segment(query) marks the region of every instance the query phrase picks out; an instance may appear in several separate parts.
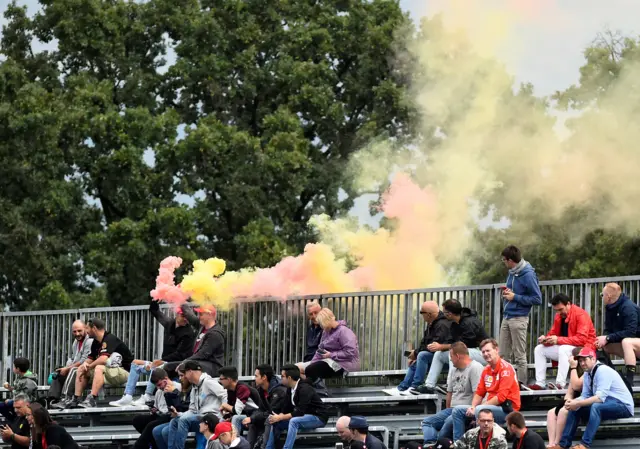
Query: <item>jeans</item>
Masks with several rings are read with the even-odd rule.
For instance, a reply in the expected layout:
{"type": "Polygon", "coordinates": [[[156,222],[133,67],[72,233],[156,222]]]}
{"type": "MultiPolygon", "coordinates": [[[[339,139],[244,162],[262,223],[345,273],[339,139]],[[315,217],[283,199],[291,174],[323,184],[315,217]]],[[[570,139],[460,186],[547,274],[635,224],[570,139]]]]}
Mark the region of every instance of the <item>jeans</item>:
{"type": "Polygon", "coordinates": [[[453,434],[453,420],[452,416],[453,408],[447,408],[436,414],[426,417],[422,422],[422,427],[424,438],[424,444],[435,443],[440,438],[447,438],[451,439],[453,434]]]}
{"type": "Polygon", "coordinates": [[[266,449],[275,449],[276,442],[279,437],[282,430],[287,429],[287,437],[283,449],[293,449],[297,434],[299,429],[313,429],[322,427],[326,424],[316,416],[308,414],[300,417],[294,417],[287,421],[280,421],[273,425],[266,447],[266,449]]]}
{"type": "Polygon", "coordinates": [[[428,371],[434,356],[434,352],[422,351],[418,353],[416,361],[407,368],[407,372],[403,381],[399,385],[397,389],[401,391],[406,390],[411,387],[416,388],[422,385],[423,382],[428,371]]]}
{"type": "Polygon", "coordinates": [[[528,322],[529,316],[522,316],[520,317],[515,317],[502,320],[500,331],[499,340],[500,355],[512,364],[517,371],[518,381],[525,383],[527,382],[527,358],[526,358],[528,322]]]}
{"type": "Polygon", "coordinates": [[[614,398],[607,398],[604,403],[595,403],[590,406],[584,406],[575,411],[569,411],[562,437],[559,443],[560,447],[569,447],[576,432],[581,417],[588,419],[586,428],[582,436],[582,444],[588,447],[590,447],[599,426],[602,420],[608,420],[624,418],[628,418],[632,416],[626,406],[620,401],[614,398]]]}
{"type": "Polygon", "coordinates": [[[248,416],[244,415],[234,415],[231,420],[232,424],[232,425],[236,430],[238,434],[239,435],[243,434],[242,433],[243,428],[247,428],[243,426],[242,421],[248,416]]]}
{"type": "Polygon", "coordinates": [[[140,437],[136,441],[134,445],[134,449],[148,449],[151,445],[154,449],[158,448],[153,435],[153,430],[158,426],[169,422],[171,418],[170,415],[155,415],[149,414],[147,415],[136,415],[133,419],[133,424],[136,430],[140,433],[140,437]]]}
{"type": "MultiPolygon", "coordinates": [[[[456,441],[462,437],[466,430],[466,425],[472,418],[466,416],[466,411],[471,406],[465,405],[457,406],[453,408],[452,416],[453,426],[453,440],[456,441]]],[[[507,416],[500,406],[486,405],[478,405],[475,410],[475,418],[477,421],[478,413],[483,409],[488,409],[492,411],[494,418],[496,424],[503,424],[507,416]]]]}
{"type": "MultiPolygon", "coordinates": [[[[150,376],[153,372],[153,368],[151,371],[147,371],[144,365],[136,365],[132,364],[130,370],[129,375],[125,389],[125,394],[132,395],[134,394],[136,389],[136,385],[141,375],[150,376]]],[[[148,382],[146,387],[145,394],[152,395],[154,394],[155,387],[152,382],[148,382]]],[[[146,364],[151,362],[145,362],[146,364]]]]}
{"type": "MultiPolygon", "coordinates": [[[[445,365],[450,364],[449,351],[438,351],[434,353],[433,359],[431,364],[426,381],[425,385],[432,388],[436,386],[439,377],[445,365]]],[[[450,371],[454,367],[449,366],[450,371]]]]}
{"type": "MultiPolygon", "coordinates": [[[[196,414],[190,412],[186,412],[181,415],[171,420],[169,427],[168,445],[168,449],[184,449],[186,440],[189,432],[196,432],[196,435],[199,434],[199,421],[196,414]]],[[[162,449],[159,444],[159,449],[162,449]]]]}
{"type": "Polygon", "coordinates": [[[168,438],[170,427],[170,422],[157,426],[153,429],[152,434],[155,441],[158,449],[168,449],[168,438]]]}

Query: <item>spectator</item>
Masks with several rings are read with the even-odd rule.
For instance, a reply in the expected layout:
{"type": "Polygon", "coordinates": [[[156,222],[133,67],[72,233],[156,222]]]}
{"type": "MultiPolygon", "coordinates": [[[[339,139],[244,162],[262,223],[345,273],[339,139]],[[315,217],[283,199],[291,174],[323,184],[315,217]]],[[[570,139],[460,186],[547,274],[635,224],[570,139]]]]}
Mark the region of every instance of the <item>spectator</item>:
{"type": "Polygon", "coordinates": [[[164,369],[170,373],[177,370],[180,365],[189,360],[198,362],[205,372],[213,377],[218,377],[218,371],[223,365],[226,334],[220,325],[216,323],[217,316],[217,312],[214,306],[210,305],[203,305],[192,310],[187,306],[182,307],[183,314],[191,325],[195,327],[200,326],[200,331],[195,341],[193,348],[192,355],[188,357],[182,362],[169,362],[164,365],[164,369]],[[197,318],[193,312],[197,312],[199,315],[197,318]]]}
{"type": "Polygon", "coordinates": [[[31,430],[28,416],[31,415],[30,402],[28,397],[24,394],[14,395],[13,404],[15,418],[7,425],[0,428],[0,434],[4,442],[11,443],[11,449],[21,449],[28,448],[31,443],[31,430]]]}
{"type": "Polygon", "coordinates": [[[306,351],[303,360],[305,362],[310,362],[313,358],[318,348],[323,332],[322,328],[317,321],[317,316],[321,309],[321,305],[315,300],[308,303],[306,307],[307,311],[307,314],[310,324],[307,330],[306,345],[306,351]]]}
{"type": "Polygon", "coordinates": [[[636,347],[640,341],[636,339],[640,336],[640,308],[630,300],[626,294],[622,293],[620,286],[615,283],[607,283],[601,294],[605,307],[605,325],[604,335],[596,337],[596,347],[604,350],[608,353],[624,358],[626,370],[625,375],[628,385],[633,385],[633,379],[636,372],[636,347]]]}
{"type": "Polygon", "coordinates": [[[219,371],[219,382],[227,391],[227,402],[220,407],[224,418],[233,420],[231,421],[238,434],[241,434],[243,420],[254,412],[258,410],[260,401],[257,390],[244,384],[238,382],[238,372],[236,367],[222,367],[219,371]]]}
{"type": "Polygon", "coordinates": [[[477,422],[479,413],[483,410],[488,410],[492,411],[491,422],[504,423],[507,413],[520,410],[520,391],[515,370],[512,365],[499,357],[499,344],[493,339],[487,339],[481,343],[481,348],[484,359],[488,364],[484,368],[470,407],[463,406],[455,407],[452,413],[454,428],[454,440],[458,440],[463,435],[467,418],[471,419],[475,416],[477,422]]]}
{"type": "MultiPolygon", "coordinates": [[[[222,418],[220,410],[222,405],[227,399],[227,392],[216,379],[203,372],[203,368],[198,361],[192,360],[188,360],[184,365],[184,376],[192,385],[189,409],[187,412],[177,414],[170,422],[167,445],[168,449],[184,449],[185,442],[189,432],[196,432],[199,426],[198,415],[209,413],[213,413],[218,419],[222,418]]],[[[158,447],[162,449],[162,447],[159,443],[158,447]]]]}
{"type": "Polygon", "coordinates": [[[454,368],[450,370],[448,374],[447,385],[446,408],[438,413],[427,417],[422,422],[422,426],[424,438],[424,445],[433,444],[440,438],[451,438],[453,434],[453,420],[452,416],[453,408],[459,406],[468,408],[471,404],[484,367],[479,362],[472,360],[464,343],[460,341],[452,345],[450,351],[450,358],[454,368]]]}
{"type": "Polygon", "coordinates": [[[247,440],[237,434],[231,423],[227,422],[221,422],[215,426],[215,433],[212,437],[213,440],[219,439],[223,446],[228,448],[247,449],[251,449],[251,447],[247,441],[247,440]]]}
{"type": "MultiPolygon", "coordinates": [[[[274,449],[277,441],[282,430],[287,429],[287,436],[283,449],[293,449],[298,429],[312,429],[322,427],[326,424],[328,417],[327,408],[311,384],[300,379],[300,369],[294,365],[285,365],[282,369],[282,382],[287,388],[286,396],[283,413],[271,415],[268,419],[272,427],[266,446],[267,449],[274,449]]],[[[323,321],[319,319],[321,326],[323,321]]],[[[325,332],[323,339],[327,336],[325,332]]]]}
{"type": "MultiPolygon", "coordinates": [[[[463,342],[467,347],[470,357],[483,365],[487,364],[482,357],[479,347],[480,343],[488,338],[483,325],[477,317],[477,313],[468,308],[463,308],[461,304],[456,300],[452,299],[446,301],[443,305],[444,311],[444,315],[451,323],[451,338],[453,342],[463,342]]],[[[443,344],[439,346],[439,351],[435,353],[433,362],[426,381],[425,385],[418,388],[418,393],[423,394],[433,394],[437,389],[436,384],[444,366],[450,363],[449,351],[451,344],[443,344]]]]}
{"type": "Polygon", "coordinates": [[[133,419],[133,425],[141,435],[136,441],[134,445],[134,449],[149,449],[150,445],[153,449],[157,449],[156,443],[153,437],[153,430],[158,426],[170,422],[171,417],[165,396],[165,390],[170,384],[169,392],[176,391],[180,391],[181,387],[180,382],[174,382],[169,379],[168,374],[163,368],[158,368],[151,374],[151,382],[157,389],[154,399],[154,403],[148,415],[136,415],[133,419]]]}
{"type": "Polygon", "coordinates": [[[66,401],[72,399],[77,368],[85,362],[90,353],[93,340],[87,336],[86,324],[81,320],[76,320],[72,325],[73,342],[71,350],[71,356],[66,362],[65,366],[56,369],[48,394],[50,400],[60,400],[56,403],[52,404],[52,408],[61,408],[66,401]],[[62,400],[59,399],[64,396],[62,400]]]}
{"type": "Polygon", "coordinates": [[[536,383],[529,386],[532,390],[553,389],[565,389],[569,368],[569,359],[574,349],[579,346],[590,346],[594,340],[596,335],[594,326],[590,316],[585,310],[571,303],[571,299],[565,294],[561,293],[554,296],[551,301],[552,307],[556,313],[553,326],[546,336],[539,336],[535,352],[536,383]],[[546,367],[547,359],[558,361],[556,383],[546,384],[546,367]]]}
{"type": "Polygon", "coordinates": [[[78,445],[64,427],[61,426],[52,420],[47,409],[36,403],[30,404],[31,413],[28,417],[32,426],[32,436],[33,448],[42,449],[46,449],[51,446],[57,446],[61,449],[78,449],[78,445]]]}
{"type": "Polygon", "coordinates": [[[349,427],[350,422],[351,418],[348,416],[341,416],[336,422],[336,430],[341,441],[345,447],[349,447],[350,444],[353,439],[353,434],[349,427]]]}
{"type": "MultiPolygon", "coordinates": [[[[184,371],[178,371],[179,378],[180,390],[174,388],[172,383],[168,383],[164,389],[165,400],[172,419],[176,417],[181,413],[189,411],[192,386],[190,382],[185,378],[184,371]]],[[[168,445],[168,435],[170,428],[170,422],[156,426],[152,432],[156,446],[160,449],[167,449],[168,445]]]]}
{"type": "Polygon", "coordinates": [[[91,352],[87,359],[77,370],[75,386],[75,396],[64,404],[64,408],[74,408],[79,406],[83,408],[97,407],[95,398],[104,385],[121,386],[126,383],[133,356],[127,345],[117,337],[106,330],[104,321],[98,318],[88,321],[88,334],[93,340],[91,352]],[[84,390],[90,380],[92,381],[91,392],[84,401],[80,402],[84,390]]]}
{"type": "MultiPolygon", "coordinates": [[[[17,357],[13,362],[13,372],[15,377],[12,386],[5,382],[4,387],[11,392],[14,397],[18,395],[24,395],[31,401],[36,400],[37,386],[37,376],[29,370],[30,366],[30,361],[22,357],[17,357]]],[[[0,403],[0,413],[7,421],[11,421],[16,417],[14,410],[12,398],[0,403]]]]}
{"type": "Polygon", "coordinates": [[[206,414],[199,417],[200,424],[199,425],[199,431],[205,438],[207,442],[206,449],[223,449],[223,447],[218,440],[213,438],[215,433],[215,428],[219,422],[219,419],[215,415],[211,414],[206,414]]]}
{"type": "Polygon", "coordinates": [[[581,418],[587,423],[580,445],[572,446],[577,449],[588,449],[593,441],[596,432],[602,420],[625,418],[633,416],[634,412],[634,402],[631,394],[619,374],[612,368],[597,361],[595,349],[584,347],[578,355],[579,364],[588,375],[584,375],[583,388],[580,397],[566,401],[565,406],[569,411],[560,443],[552,449],[566,448],[570,446],[581,418]]]}
{"type": "Polygon", "coordinates": [[[133,402],[133,396],[140,376],[152,375],[154,369],[162,366],[167,362],[179,362],[191,356],[195,337],[194,332],[181,310],[177,311],[175,319],[171,318],[163,313],[160,309],[158,301],[151,301],[150,312],[164,328],[164,336],[163,351],[160,359],[152,361],[137,360],[133,361],[123,397],[119,401],[109,402],[113,406],[142,405],[155,401],[153,395],[155,388],[152,382],[148,383],[144,394],[137,400],[133,402]]]}
{"type": "Polygon", "coordinates": [[[548,447],[556,446],[559,442],[561,436],[565,427],[568,411],[564,406],[567,401],[580,396],[583,385],[583,371],[579,366],[576,358],[582,348],[577,346],[572,352],[572,356],[569,360],[570,370],[570,380],[567,392],[563,398],[557,406],[549,410],[547,416],[548,447]]]}
{"type": "Polygon", "coordinates": [[[277,414],[282,413],[286,396],[286,387],[280,383],[273,369],[270,365],[263,364],[257,367],[254,374],[256,387],[258,388],[260,402],[258,410],[252,412],[251,415],[243,420],[242,424],[248,428],[248,435],[247,439],[252,448],[255,448],[259,439],[260,441],[259,447],[264,449],[270,433],[271,427],[267,419],[272,413],[277,414]]]}
{"type": "Polygon", "coordinates": [[[361,416],[354,416],[350,418],[349,426],[349,430],[351,430],[353,436],[352,441],[362,441],[367,449],[387,449],[385,445],[378,439],[368,432],[368,424],[366,418],[361,416]]]}
{"type": "Polygon", "coordinates": [[[324,307],[317,315],[317,320],[323,330],[322,337],[318,349],[311,362],[302,363],[302,371],[314,384],[319,378],[323,378],[342,376],[345,372],[356,371],[360,368],[359,352],[357,338],[353,331],[347,327],[345,321],[337,321],[332,311],[324,307]]]}
{"type": "Polygon", "coordinates": [[[522,258],[520,250],[514,246],[508,246],[502,252],[502,261],[509,270],[505,289],[502,294],[504,301],[503,318],[500,330],[500,340],[501,356],[515,365],[518,375],[518,380],[525,385],[527,381],[527,361],[526,357],[527,347],[528,317],[531,307],[542,303],[542,297],[535,271],[531,265],[522,258]]]}
{"type": "Polygon", "coordinates": [[[407,371],[404,379],[397,388],[383,390],[384,393],[391,395],[408,395],[413,393],[417,388],[421,386],[432,363],[435,354],[442,345],[450,343],[451,323],[439,309],[437,303],[433,301],[427,301],[422,304],[420,310],[420,314],[427,326],[423,333],[423,337],[417,349],[411,352],[409,358],[407,371]]]}
{"type": "Polygon", "coordinates": [[[453,447],[455,449],[507,449],[506,434],[504,429],[495,423],[493,414],[491,409],[485,409],[480,410],[478,418],[479,427],[475,427],[464,434],[464,436],[456,441],[453,447]]]}
{"type": "Polygon", "coordinates": [[[515,436],[512,446],[512,449],[546,449],[543,438],[538,434],[536,432],[530,431],[526,428],[524,416],[518,412],[513,412],[506,416],[506,422],[508,431],[515,436]]]}

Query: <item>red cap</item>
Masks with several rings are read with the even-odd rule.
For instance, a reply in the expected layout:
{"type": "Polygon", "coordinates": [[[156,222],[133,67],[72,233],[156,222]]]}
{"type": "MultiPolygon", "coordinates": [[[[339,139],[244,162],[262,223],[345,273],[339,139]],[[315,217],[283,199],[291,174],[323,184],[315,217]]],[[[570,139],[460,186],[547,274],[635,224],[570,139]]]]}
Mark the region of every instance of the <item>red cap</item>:
{"type": "Polygon", "coordinates": [[[583,347],[577,356],[578,357],[591,357],[596,358],[596,350],[590,347],[583,347]]]}
{"type": "Polygon", "coordinates": [[[232,426],[231,422],[225,421],[217,424],[215,428],[215,432],[213,436],[213,440],[215,440],[219,438],[220,434],[233,431],[232,430],[232,426]]]}
{"type": "Polygon", "coordinates": [[[212,305],[202,305],[193,309],[195,310],[193,311],[200,313],[215,313],[216,311],[215,307],[212,305]]]}

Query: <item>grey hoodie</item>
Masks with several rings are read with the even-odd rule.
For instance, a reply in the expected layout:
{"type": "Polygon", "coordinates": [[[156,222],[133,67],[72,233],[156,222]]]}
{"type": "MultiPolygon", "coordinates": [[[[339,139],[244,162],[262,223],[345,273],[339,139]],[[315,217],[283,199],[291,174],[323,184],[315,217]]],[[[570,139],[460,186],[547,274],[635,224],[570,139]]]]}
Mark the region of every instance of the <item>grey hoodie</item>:
{"type": "Polygon", "coordinates": [[[67,361],[65,366],[68,367],[75,363],[84,363],[90,354],[92,345],[93,343],[93,339],[86,336],[85,337],[81,347],[80,348],[79,343],[75,338],[72,345],[72,355],[67,361]]]}
{"type": "Polygon", "coordinates": [[[203,415],[207,413],[213,413],[222,421],[222,415],[220,409],[221,405],[227,402],[227,391],[218,381],[206,373],[202,373],[200,378],[198,384],[192,386],[190,398],[189,412],[198,415],[203,415]]]}

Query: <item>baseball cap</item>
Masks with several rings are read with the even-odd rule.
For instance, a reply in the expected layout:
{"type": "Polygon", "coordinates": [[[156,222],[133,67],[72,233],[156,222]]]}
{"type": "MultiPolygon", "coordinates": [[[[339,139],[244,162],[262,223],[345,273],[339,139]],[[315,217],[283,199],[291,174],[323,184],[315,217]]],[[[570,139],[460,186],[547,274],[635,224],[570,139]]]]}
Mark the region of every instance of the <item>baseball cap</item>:
{"type": "Polygon", "coordinates": [[[218,439],[220,435],[220,434],[233,431],[232,430],[232,426],[231,422],[226,421],[218,423],[215,427],[215,432],[212,438],[214,440],[218,439]]]}
{"type": "Polygon", "coordinates": [[[583,347],[577,356],[578,357],[591,357],[596,358],[596,353],[595,349],[588,347],[583,347]]]}
{"type": "Polygon", "coordinates": [[[201,305],[199,306],[194,308],[194,311],[200,313],[215,313],[216,311],[215,307],[212,305],[201,305]]]}
{"type": "Polygon", "coordinates": [[[183,364],[183,368],[185,372],[189,370],[198,371],[202,371],[202,368],[200,364],[196,361],[192,360],[188,360],[183,364]]]}
{"type": "Polygon", "coordinates": [[[351,429],[368,429],[368,423],[365,417],[361,416],[352,416],[348,428],[351,429]]]}
{"type": "Polygon", "coordinates": [[[205,423],[210,430],[211,431],[215,431],[216,428],[219,422],[219,420],[213,413],[209,413],[199,417],[199,422],[205,423]]]}

